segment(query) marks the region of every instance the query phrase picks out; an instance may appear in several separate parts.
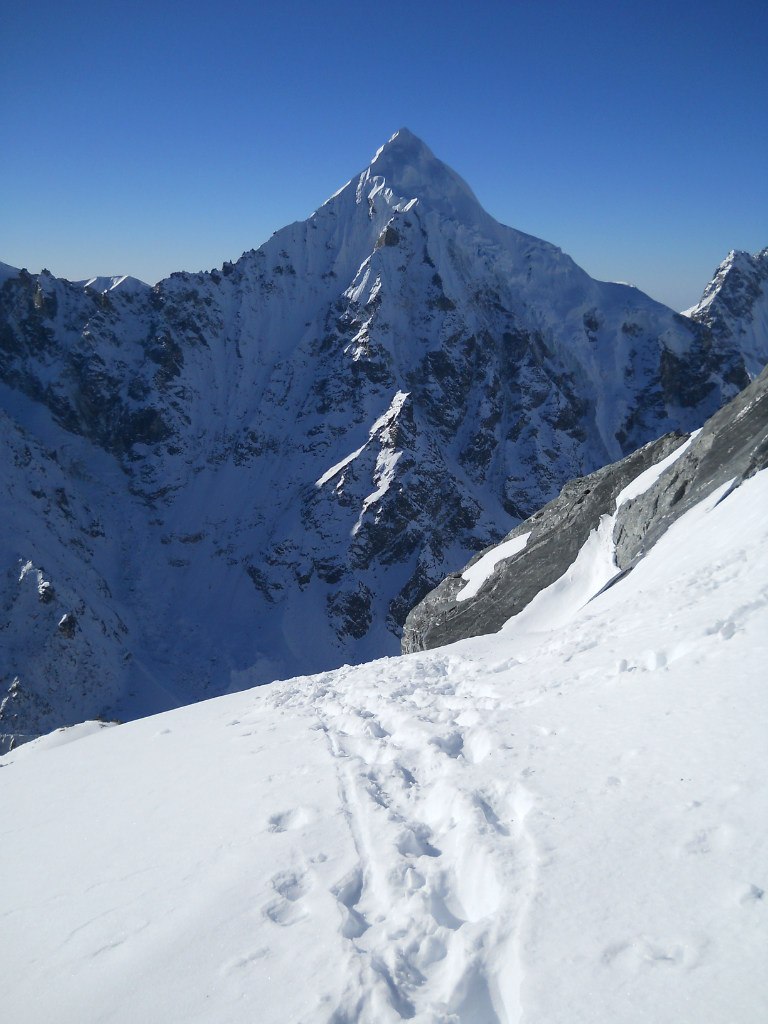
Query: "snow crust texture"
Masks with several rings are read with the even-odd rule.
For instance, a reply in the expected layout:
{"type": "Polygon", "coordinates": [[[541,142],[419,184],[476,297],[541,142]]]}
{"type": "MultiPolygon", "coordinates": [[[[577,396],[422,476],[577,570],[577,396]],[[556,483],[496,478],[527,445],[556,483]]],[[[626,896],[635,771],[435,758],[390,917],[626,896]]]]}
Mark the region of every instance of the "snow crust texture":
{"type": "MultiPolygon", "coordinates": [[[[0,871],[5,885],[0,965],[4,1013],[27,1024],[133,1021],[338,1024],[516,1024],[525,1020],[558,1024],[763,1023],[768,1009],[766,889],[767,800],[765,667],[768,630],[768,473],[761,470],[730,492],[727,484],[698,501],[665,532],[633,572],[585,606],[572,605],[552,629],[504,631],[435,650],[269,685],[110,729],[92,722],[27,744],[0,759],[0,871]]],[[[600,562],[594,537],[580,551],[580,564],[600,562]]],[[[563,591],[579,581],[565,573],[563,591]]]]}
{"type": "Polygon", "coordinates": [[[594,281],[555,246],[500,225],[484,212],[466,184],[404,129],[379,151],[372,163],[304,222],[288,225],[258,249],[209,273],[175,275],[151,288],[131,278],[104,277],[73,283],[5,268],[0,276],[0,404],[4,442],[0,472],[5,527],[0,541],[0,591],[7,641],[0,650],[0,732],[28,735],[96,716],[127,718],[282,677],[396,652],[406,613],[443,578],[555,496],[568,479],[593,470],[670,430],[692,430],[748,381],[742,340],[676,314],[634,288],[594,281]]]}

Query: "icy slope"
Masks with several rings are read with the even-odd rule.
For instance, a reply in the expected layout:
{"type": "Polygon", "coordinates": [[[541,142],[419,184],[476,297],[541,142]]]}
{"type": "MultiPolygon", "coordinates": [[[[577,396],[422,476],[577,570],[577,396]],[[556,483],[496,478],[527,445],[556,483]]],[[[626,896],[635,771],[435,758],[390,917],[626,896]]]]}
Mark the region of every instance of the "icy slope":
{"type": "Polygon", "coordinates": [[[524,1020],[561,1024],[763,1023],[768,1007],[765,970],[768,808],[765,737],[768,719],[764,685],[768,630],[768,473],[761,471],[724,499],[714,492],[674,524],[632,574],[551,631],[501,633],[436,650],[276,684],[114,728],[80,727],[23,746],[0,761],[0,868],[6,891],[0,958],[4,1013],[27,1024],[98,1022],[311,1022],[507,1024],[524,1020]]]}
{"type": "Polygon", "coordinates": [[[306,221],[285,227],[259,248],[209,274],[176,274],[151,289],[131,279],[97,278],[77,284],[3,269],[0,291],[0,374],[8,442],[0,461],[0,497],[7,521],[0,576],[4,628],[15,642],[0,648],[0,732],[36,733],[88,716],[127,717],[270,680],[395,652],[406,613],[438,582],[555,495],[563,484],[672,429],[692,430],[748,380],[737,340],[721,341],[706,328],[673,312],[633,288],[594,281],[555,246],[498,224],[483,210],[467,185],[405,129],[383,146],[372,162],[306,221]],[[20,573],[29,561],[50,585],[56,600],[39,606],[20,573]]]}

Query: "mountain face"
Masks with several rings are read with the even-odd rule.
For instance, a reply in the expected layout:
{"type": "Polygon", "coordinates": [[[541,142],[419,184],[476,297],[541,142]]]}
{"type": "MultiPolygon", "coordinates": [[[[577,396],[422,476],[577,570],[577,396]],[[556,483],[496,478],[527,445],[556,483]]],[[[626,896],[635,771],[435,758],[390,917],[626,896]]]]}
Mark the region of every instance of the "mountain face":
{"type": "Polygon", "coordinates": [[[631,287],[594,281],[555,246],[496,223],[480,206],[468,186],[405,129],[305,222],[291,224],[220,272],[175,274],[151,288],[132,278],[95,278],[79,284],[0,267],[0,385],[4,447],[0,478],[5,527],[0,544],[2,626],[0,732],[29,735],[95,715],[130,717],[285,676],[394,653],[407,612],[446,575],[554,497],[568,479],[588,473],[671,430],[691,431],[745,385],[756,351],[742,352],[744,339],[675,313],[631,287]]]}
{"type": "Polygon", "coordinates": [[[758,375],[765,363],[766,338],[768,334],[768,247],[753,255],[742,251],[731,251],[721,264],[705,289],[700,302],[686,313],[696,322],[708,328],[721,339],[726,340],[736,347],[743,355],[750,376],[758,375]]]}
{"type": "Polygon", "coordinates": [[[680,517],[719,489],[725,488],[721,501],[757,472],[768,467],[768,367],[760,376],[689,439],[669,433],[629,456],[586,477],[569,482],[558,497],[515,529],[503,542],[478,555],[463,572],[453,573],[407,615],[402,644],[404,653],[431,648],[502,629],[541,628],[539,624],[555,625],[566,578],[579,608],[599,593],[623,579],[680,517]]]}

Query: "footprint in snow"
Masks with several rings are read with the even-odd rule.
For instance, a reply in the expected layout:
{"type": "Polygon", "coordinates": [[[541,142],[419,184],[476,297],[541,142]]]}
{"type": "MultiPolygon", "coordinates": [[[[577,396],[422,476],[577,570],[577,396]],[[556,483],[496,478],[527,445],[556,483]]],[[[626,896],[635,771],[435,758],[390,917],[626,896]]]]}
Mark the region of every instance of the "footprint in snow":
{"type": "Polygon", "coordinates": [[[655,671],[661,669],[666,668],[667,664],[667,657],[665,652],[661,651],[648,651],[643,656],[642,660],[643,668],[647,671],[655,671]]]}
{"type": "Polygon", "coordinates": [[[444,737],[434,737],[429,742],[449,757],[455,759],[463,752],[464,742],[463,734],[457,730],[444,737]]]}
{"type": "Polygon", "coordinates": [[[283,899],[275,900],[265,906],[264,911],[265,915],[276,924],[285,927],[295,924],[307,917],[308,913],[306,909],[299,905],[294,904],[283,899]]]}
{"type": "Polygon", "coordinates": [[[727,640],[732,638],[736,631],[736,626],[734,622],[730,620],[719,620],[712,626],[708,627],[705,631],[705,635],[712,635],[719,634],[722,638],[727,640]]]}
{"type": "Polygon", "coordinates": [[[390,798],[376,777],[375,772],[371,771],[364,775],[364,783],[366,791],[373,802],[384,809],[389,808],[390,804],[390,798]]]}
{"type": "Polygon", "coordinates": [[[416,824],[405,828],[397,840],[396,845],[400,854],[404,856],[413,856],[417,857],[424,856],[435,858],[441,856],[441,851],[430,842],[431,831],[426,825],[416,824]]]}
{"type": "Polygon", "coordinates": [[[279,895],[292,902],[296,901],[306,894],[311,886],[311,881],[306,873],[300,872],[285,871],[277,873],[272,879],[272,886],[279,895]]]}
{"type": "Polygon", "coordinates": [[[262,946],[251,952],[240,955],[223,964],[219,972],[225,975],[230,974],[247,969],[257,962],[270,956],[272,952],[268,946],[262,946]]]}
{"type": "Polygon", "coordinates": [[[366,720],[362,730],[364,734],[372,738],[382,739],[390,735],[379,723],[376,719],[365,715],[366,720]]]}
{"type": "Polygon", "coordinates": [[[510,832],[509,828],[504,824],[494,810],[490,803],[480,794],[476,793],[474,796],[474,802],[481,812],[487,824],[497,833],[501,835],[508,836],[510,832]]]}
{"type": "Polygon", "coordinates": [[[290,926],[305,918],[308,914],[307,909],[301,904],[302,897],[311,889],[311,879],[306,873],[288,871],[277,873],[270,881],[278,897],[266,904],[263,909],[264,914],[276,924],[283,926],[290,926]]]}
{"type": "Polygon", "coordinates": [[[360,718],[364,720],[363,730],[367,735],[378,738],[386,737],[390,735],[380,724],[373,712],[367,709],[357,709],[354,713],[360,718]]]}
{"type": "Polygon", "coordinates": [[[681,969],[690,970],[696,966],[701,956],[701,950],[696,944],[677,941],[670,942],[639,937],[627,942],[621,942],[610,945],[603,951],[602,960],[605,965],[628,974],[634,974],[651,969],[681,969]]]}
{"type": "Polygon", "coordinates": [[[363,874],[359,867],[354,869],[346,875],[335,885],[331,891],[338,903],[342,914],[342,923],[340,931],[343,936],[350,939],[359,938],[369,927],[367,920],[356,908],[361,898],[363,885],[363,874]]]}
{"type": "Polygon", "coordinates": [[[459,917],[450,910],[447,904],[445,886],[438,884],[428,893],[429,911],[433,919],[438,926],[454,931],[459,929],[466,923],[463,918],[459,917]]]}
{"type": "Polygon", "coordinates": [[[281,833],[290,830],[297,829],[307,824],[312,819],[312,814],[307,808],[299,808],[291,809],[271,815],[268,820],[268,831],[275,833],[281,833]]]}

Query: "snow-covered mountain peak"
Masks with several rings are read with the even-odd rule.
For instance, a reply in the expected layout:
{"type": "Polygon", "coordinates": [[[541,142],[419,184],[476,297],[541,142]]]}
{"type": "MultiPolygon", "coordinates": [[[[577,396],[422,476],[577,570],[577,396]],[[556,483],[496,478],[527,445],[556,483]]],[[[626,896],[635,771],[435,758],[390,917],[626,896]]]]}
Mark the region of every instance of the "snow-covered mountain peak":
{"type": "Polygon", "coordinates": [[[406,127],[402,127],[391,136],[376,152],[371,162],[373,164],[386,153],[390,153],[393,151],[405,152],[409,150],[413,152],[420,150],[426,151],[427,155],[434,156],[423,141],[406,127]]]}
{"type": "Polygon", "coordinates": [[[150,286],[144,282],[130,275],[114,275],[112,276],[95,276],[84,281],[74,282],[84,288],[103,294],[119,289],[124,293],[136,293],[150,290],[150,286]]]}
{"type": "Polygon", "coordinates": [[[368,167],[348,185],[354,185],[358,203],[372,200],[383,191],[392,205],[401,210],[415,199],[438,212],[441,216],[471,224],[491,220],[482,208],[468,184],[451,168],[436,157],[426,144],[406,128],[401,128],[377,151],[368,167]]]}
{"type": "Polygon", "coordinates": [[[20,679],[0,714],[1,732],[27,735],[98,713],[128,718],[211,694],[395,652],[406,613],[443,578],[552,498],[570,477],[582,476],[669,430],[692,430],[747,382],[739,337],[722,345],[706,327],[685,319],[632,288],[596,282],[555,246],[500,224],[484,211],[465,182],[411,132],[401,129],[367,166],[308,219],[287,225],[256,249],[210,273],[177,272],[151,288],[124,277],[73,282],[0,269],[0,423],[6,440],[0,466],[0,501],[7,510],[0,552],[0,596],[14,641],[0,653],[0,688],[20,679]],[[51,583],[47,602],[18,569],[29,561],[51,583]]]}
{"type": "Polygon", "coordinates": [[[731,292],[737,290],[743,290],[746,278],[757,277],[763,277],[768,271],[768,247],[753,255],[743,250],[731,250],[718,268],[715,274],[704,290],[701,301],[696,308],[700,310],[722,291],[727,282],[726,292],[731,292]]]}
{"type": "MultiPolygon", "coordinates": [[[[437,176],[447,171],[455,178],[459,177],[433,154],[430,148],[418,137],[406,128],[402,128],[391,136],[387,142],[379,148],[371,161],[369,169],[378,174],[401,174],[407,169],[420,170],[425,178],[437,176]]],[[[471,192],[468,185],[462,181],[465,190],[471,192]]]]}
{"type": "Polygon", "coordinates": [[[765,339],[768,334],[768,247],[753,255],[745,251],[731,250],[722,262],[706,287],[698,304],[685,312],[689,317],[714,331],[722,338],[738,339],[739,346],[746,356],[747,369],[752,377],[761,371],[768,356],[765,339]]]}

